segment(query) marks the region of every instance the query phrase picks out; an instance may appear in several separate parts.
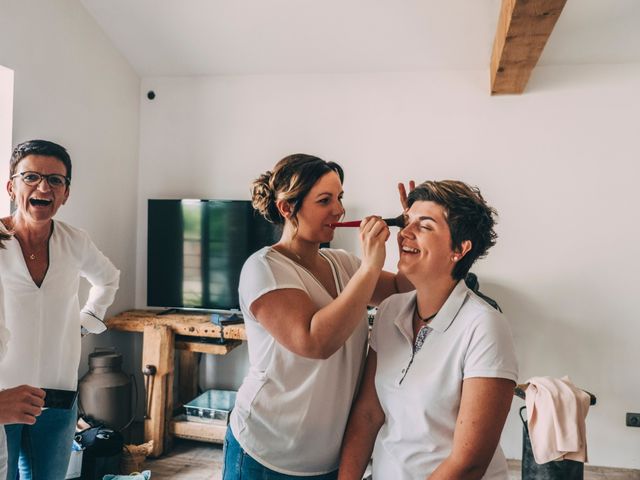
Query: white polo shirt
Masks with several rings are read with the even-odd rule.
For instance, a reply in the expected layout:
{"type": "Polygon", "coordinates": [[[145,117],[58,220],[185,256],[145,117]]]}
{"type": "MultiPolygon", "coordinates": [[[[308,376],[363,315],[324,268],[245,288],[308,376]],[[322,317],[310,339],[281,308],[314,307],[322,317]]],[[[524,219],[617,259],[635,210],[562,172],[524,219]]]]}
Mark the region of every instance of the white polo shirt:
{"type": "MultiPolygon", "coordinates": [[[[429,326],[432,330],[411,363],[413,348],[413,317],[416,293],[412,292],[391,296],[379,306],[371,337],[371,347],[377,352],[376,391],[387,419],[377,437],[373,454],[373,480],[424,480],[445,460],[452,450],[455,426],[460,405],[463,379],[474,377],[497,377],[517,381],[518,373],[514,346],[507,319],[466,287],[464,281],[460,281],[429,326]]],[[[483,479],[508,480],[507,463],[499,445],[483,479]]]]}
{"type": "MultiPolygon", "coordinates": [[[[243,313],[248,343],[250,368],[238,392],[230,423],[234,435],[244,450],[259,463],[280,473],[304,476],[324,474],[337,469],[341,443],[352,401],[362,373],[368,330],[366,310],[362,310],[362,321],[343,346],[327,359],[310,359],[295,354],[276,341],[251,313],[250,306],[256,299],[273,290],[294,288],[306,292],[319,309],[332,302],[333,298],[311,273],[271,247],[265,247],[251,256],[243,267],[239,284],[240,305],[243,313]]],[[[338,293],[342,290],[359,266],[359,259],[343,250],[323,249],[320,254],[330,260],[338,293]]],[[[282,322],[288,322],[284,316],[282,322]]]]}

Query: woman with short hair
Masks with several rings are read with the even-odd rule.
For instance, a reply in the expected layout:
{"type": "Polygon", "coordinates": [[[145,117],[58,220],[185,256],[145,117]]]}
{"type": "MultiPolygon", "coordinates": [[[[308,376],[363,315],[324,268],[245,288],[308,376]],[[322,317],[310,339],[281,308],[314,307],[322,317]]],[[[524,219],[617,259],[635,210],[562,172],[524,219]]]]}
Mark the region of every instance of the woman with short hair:
{"type": "MultiPolygon", "coordinates": [[[[7,189],[15,208],[14,214],[0,220],[13,237],[5,243],[6,249],[0,250],[0,276],[5,295],[4,309],[5,319],[11,335],[11,347],[0,367],[0,388],[8,388],[26,383],[44,388],[76,390],[81,349],[81,331],[97,334],[106,329],[102,319],[118,288],[119,272],[98,249],[85,232],[53,217],[69,197],[72,169],[70,156],[63,146],[44,140],[32,140],[16,146],[12,154],[7,189]],[[77,291],[82,276],[91,284],[87,301],[81,310],[77,291]]],[[[77,403],[67,410],[51,408],[44,411],[33,425],[9,425],[5,427],[8,447],[8,478],[14,480],[19,466],[21,480],[59,480],[64,478],[69,461],[77,416],[77,403]]]]}
{"type": "Polygon", "coordinates": [[[409,194],[404,227],[398,235],[400,254],[398,268],[416,287],[415,292],[392,296],[379,306],[372,332],[369,352],[362,385],[350,416],[343,443],[339,480],[360,480],[373,453],[373,480],[417,480],[508,479],[507,464],[498,443],[509,410],[518,373],[514,347],[507,318],[466,287],[464,278],[476,260],[485,255],[497,237],[493,229],[496,211],[487,205],[479,191],[460,181],[425,181],[409,194]]]}

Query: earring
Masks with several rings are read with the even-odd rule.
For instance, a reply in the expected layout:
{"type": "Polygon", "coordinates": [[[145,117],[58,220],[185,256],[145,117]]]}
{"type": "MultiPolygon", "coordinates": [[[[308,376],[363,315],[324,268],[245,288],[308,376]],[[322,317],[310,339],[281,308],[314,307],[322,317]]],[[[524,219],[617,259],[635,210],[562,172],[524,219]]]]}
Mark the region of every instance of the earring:
{"type": "Polygon", "coordinates": [[[452,260],[455,262],[457,262],[459,258],[457,255],[456,255],[452,257],[452,260]]]}

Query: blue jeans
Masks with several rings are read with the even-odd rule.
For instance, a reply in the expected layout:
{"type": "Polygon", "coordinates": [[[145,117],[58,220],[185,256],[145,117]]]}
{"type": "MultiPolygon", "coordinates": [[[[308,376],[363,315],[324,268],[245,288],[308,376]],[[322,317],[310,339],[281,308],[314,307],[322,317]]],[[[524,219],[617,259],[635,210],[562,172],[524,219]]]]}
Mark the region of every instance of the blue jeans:
{"type": "Polygon", "coordinates": [[[224,463],[222,480],[291,480],[295,479],[316,480],[337,480],[337,470],[326,474],[313,476],[299,476],[283,474],[272,470],[264,466],[255,460],[248,454],[244,451],[234,436],[230,428],[228,426],[223,448],[224,450],[224,463]]]}
{"type": "Polygon", "coordinates": [[[4,426],[7,438],[8,468],[7,480],[15,480],[19,469],[20,480],[61,480],[65,478],[70,458],[77,419],[77,401],[71,409],[58,409],[50,408],[43,410],[34,425],[13,424],[4,426]]]}

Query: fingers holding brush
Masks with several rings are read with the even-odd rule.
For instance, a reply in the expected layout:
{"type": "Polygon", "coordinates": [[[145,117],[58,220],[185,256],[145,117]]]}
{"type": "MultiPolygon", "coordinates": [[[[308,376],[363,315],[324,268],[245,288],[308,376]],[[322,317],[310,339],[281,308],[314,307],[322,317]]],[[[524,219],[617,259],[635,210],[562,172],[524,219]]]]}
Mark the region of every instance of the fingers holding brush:
{"type": "Polygon", "coordinates": [[[380,269],[383,267],[386,254],[386,250],[385,243],[390,235],[389,227],[383,219],[377,216],[370,216],[361,221],[360,234],[363,257],[363,263],[369,263],[373,268],[380,269]]]}

